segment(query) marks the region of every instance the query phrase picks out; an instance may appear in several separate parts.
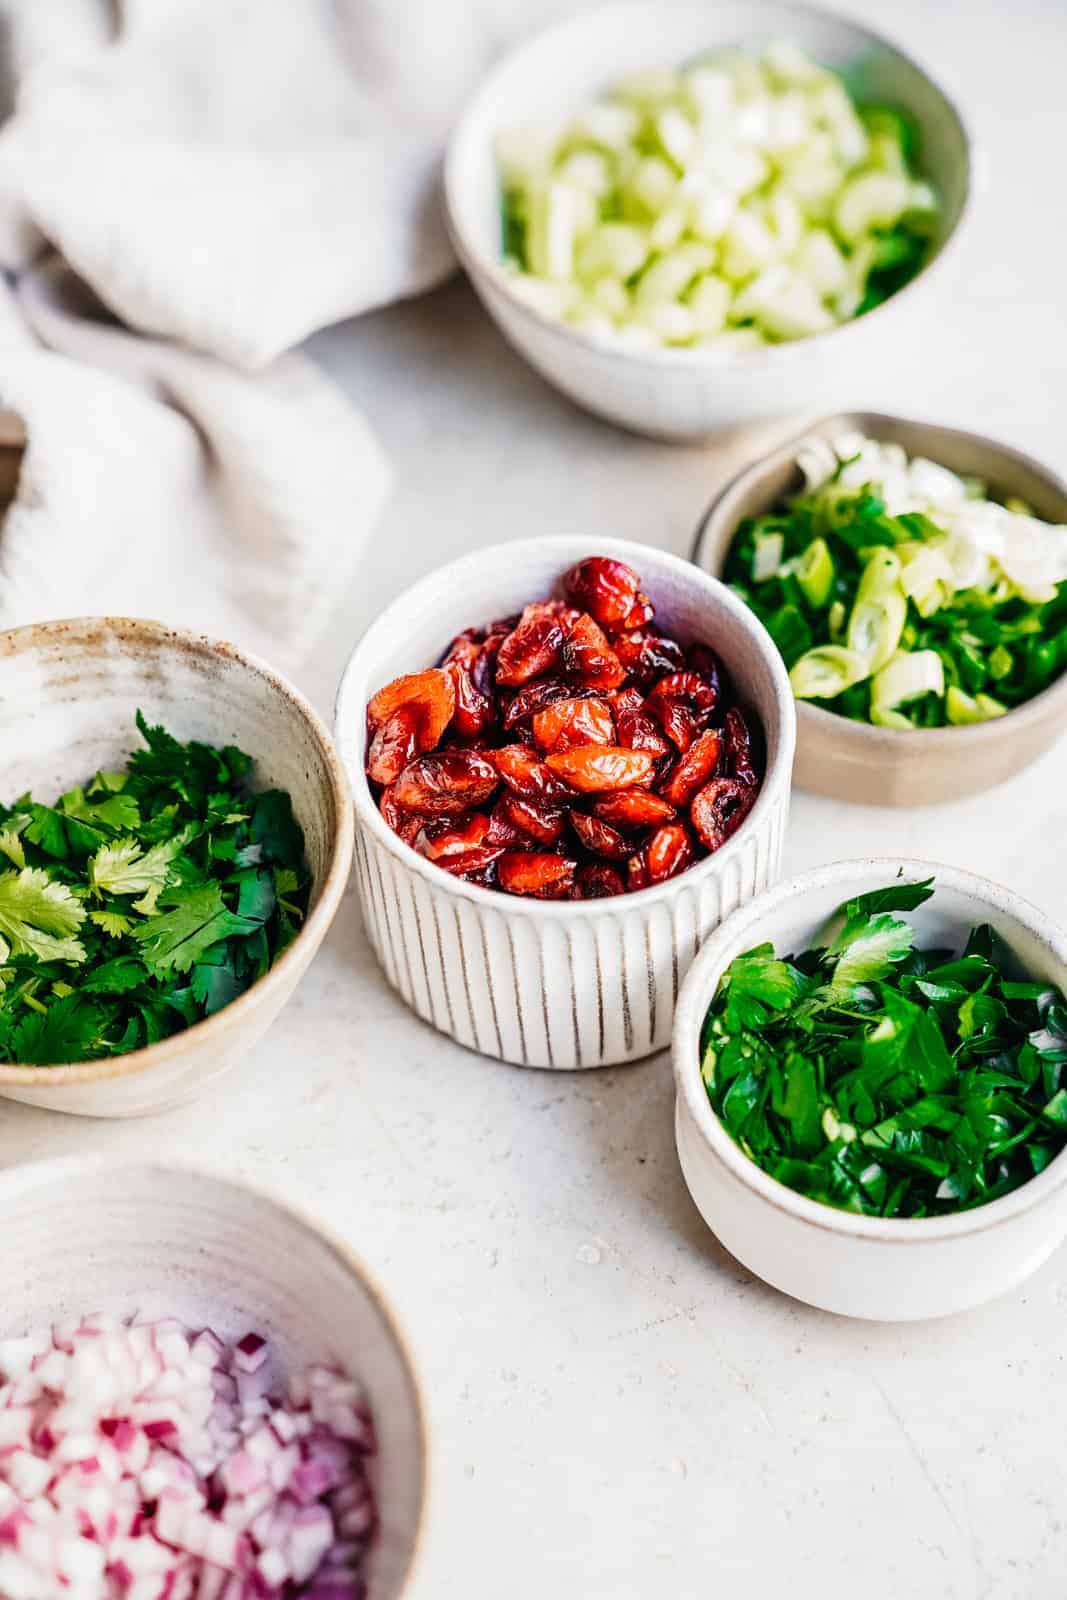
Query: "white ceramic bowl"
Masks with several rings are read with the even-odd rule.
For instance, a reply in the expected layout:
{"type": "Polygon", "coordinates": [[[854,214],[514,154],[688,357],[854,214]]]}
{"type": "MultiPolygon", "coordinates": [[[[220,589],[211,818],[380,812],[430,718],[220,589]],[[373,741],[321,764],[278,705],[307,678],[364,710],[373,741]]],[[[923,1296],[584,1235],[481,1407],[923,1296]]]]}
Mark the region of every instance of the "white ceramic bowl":
{"type": "Polygon", "coordinates": [[[518,1064],[568,1069],[602,1066],[639,1058],[667,1045],[680,982],[701,941],[722,919],[777,877],[787,814],[796,717],[782,661],[759,621],[722,584],[675,556],[638,544],[584,535],[529,540],[482,549],[429,575],[392,604],[356,646],[339,688],[336,718],[337,743],[353,787],[357,823],[356,868],[367,931],[390,982],[421,1017],[470,1048],[518,1064]],[[658,627],[686,642],[702,640],[720,651],[742,703],[755,709],[766,735],[767,765],[762,791],[749,817],[720,851],[662,886],[600,901],[547,903],[507,895],[454,879],[403,843],[383,821],[364,776],[366,705],[371,694],[396,676],[434,664],[458,631],[519,611],[526,602],[551,595],[565,570],[591,553],[618,557],[636,568],[656,609],[658,627]]]}
{"type": "Polygon", "coordinates": [[[882,366],[898,364],[903,341],[920,342],[931,272],[961,228],[973,184],[970,140],[957,108],[927,74],[895,46],[859,23],[802,5],[726,3],[710,7],[705,0],[639,0],[580,13],[520,46],[491,71],[455,128],[446,158],[445,187],[450,228],[457,252],[477,292],[507,338],[548,380],[587,409],[637,431],[667,438],[699,438],[724,427],[793,411],[827,410],[853,401],[882,366]],[[561,324],[535,310],[517,296],[500,259],[500,184],[494,150],[497,134],[515,127],[560,124],[618,77],[659,64],[675,65],[719,45],[737,45],[758,50],[774,38],[787,38],[841,74],[861,100],[891,103],[911,115],[920,132],[922,169],[940,196],[942,211],[933,257],[911,284],[874,312],[817,337],[744,353],[727,361],[707,350],[674,349],[635,352],[561,324]]]}
{"type": "Polygon", "coordinates": [[[4,1247],[0,1255],[0,1335],[23,1336],[70,1316],[102,1311],[121,1316],[176,1317],[190,1327],[211,1326],[229,1339],[253,1330],[269,1337],[282,1375],[311,1363],[335,1364],[365,1385],[375,1420],[379,1448],[371,1470],[381,1522],[370,1559],[368,1600],[397,1600],[406,1590],[423,1520],[428,1446],[422,1402],[411,1356],[382,1294],[347,1245],[267,1194],[210,1174],[149,1161],[124,1163],[110,1156],[73,1158],[32,1164],[0,1174],[0,1211],[4,1218],[4,1247]]]}
{"type": "Polygon", "coordinates": [[[287,789],[304,833],[312,884],[310,911],[295,940],[260,981],[221,1012],[148,1048],[94,1062],[42,1067],[0,1065],[0,1095],[55,1110],[95,1116],[131,1116],[161,1110],[188,1100],[248,1052],[276,1017],[314,956],[336,912],[351,868],[352,826],[345,779],[326,728],[304,698],[266,664],[227,645],[143,619],[93,618],[33,625],[0,634],[0,796],[7,804],[27,790],[46,803],[100,769],[120,768],[139,741],[134,718],[138,709],[181,739],[238,745],[255,758],[254,785],[287,789]]]}
{"type": "Polygon", "coordinates": [[[935,876],[935,896],[907,917],[916,926],[918,943],[961,947],[972,925],[990,923],[1007,942],[1025,971],[1067,990],[1067,937],[1041,912],[1006,889],[971,874],[928,862],[870,859],[820,867],[781,884],[742,909],[705,944],[691,969],[678,1004],[673,1044],[676,1085],[676,1141],[684,1176],[700,1212],[726,1248],[754,1273],[790,1295],[823,1309],[855,1317],[894,1322],[936,1317],[975,1306],[1017,1285],[1038,1268],[1067,1235],[1067,1152],[1062,1153],[1039,1175],[1006,1197],[957,1215],[928,1219],[881,1219],[851,1214],[805,1198],[764,1173],[731,1139],[712,1109],[700,1074],[699,1037],[704,1016],[724,970],[736,955],[768,940],[779,954],[796,953],[818,942],[836,908],[851,896],[884,886],[900,875],[908,882],[935,876]]]}

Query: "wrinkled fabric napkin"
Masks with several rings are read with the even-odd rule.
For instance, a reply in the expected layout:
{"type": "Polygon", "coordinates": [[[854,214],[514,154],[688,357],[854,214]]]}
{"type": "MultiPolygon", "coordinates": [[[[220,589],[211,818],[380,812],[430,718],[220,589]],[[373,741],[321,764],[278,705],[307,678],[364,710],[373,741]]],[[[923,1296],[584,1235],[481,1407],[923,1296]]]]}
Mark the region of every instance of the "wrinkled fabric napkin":
{"type": "Polygon", "coordinates": [[[490,45],[474,6],[409,0],[5,0],[0,3],[0,266],[0,497],[15,492],[0,526],[0,628],[60,616],[107,612],[146,615],[228,637],[289,667],[309,651],[351,574],[388,491],[388,466],[367,422],[295,345],[316,328],[432,286],[452,268],[435,186],[444,134],[490,45]]]}

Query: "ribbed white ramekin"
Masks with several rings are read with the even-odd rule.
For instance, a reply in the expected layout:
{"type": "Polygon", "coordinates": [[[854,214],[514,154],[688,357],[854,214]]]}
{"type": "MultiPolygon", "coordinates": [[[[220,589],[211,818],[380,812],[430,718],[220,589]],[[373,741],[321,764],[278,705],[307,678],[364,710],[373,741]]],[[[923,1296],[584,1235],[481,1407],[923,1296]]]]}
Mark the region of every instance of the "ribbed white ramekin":
{"type": "Polygon", "coordinates": [[[356,869],[366,929],[388,979],[419,1016],[469,1048],[517,1064],[563,1069],[595,1067],[637,1059],[668,1045],[679,987],[702,939],[730,913],[777,879],[788,809],[796,714],[782,661],[761,624],[723,585],[676,556],[643,545],[582,535],[531,540],[482,549],[425,577],[390,606],[358,643],[339,686],[336,714],[338,746],[352,784],[356,821],[356,869]],[[755,711],[764,729],[768,757],[763,787],[751,814],[722,849],[679,877],[639,893],[598,901],[552,903],[513,897],[453,878],[406,846],[383,822],[364,775],[365,707],[370,695],[395,676],[432,665],[459,631],[518,611],[530,600],[549,596],[566,568],[592,553],[625,559],[639,572],[664,632],[713,645],[725,662],[741,702],[755,711]]]}

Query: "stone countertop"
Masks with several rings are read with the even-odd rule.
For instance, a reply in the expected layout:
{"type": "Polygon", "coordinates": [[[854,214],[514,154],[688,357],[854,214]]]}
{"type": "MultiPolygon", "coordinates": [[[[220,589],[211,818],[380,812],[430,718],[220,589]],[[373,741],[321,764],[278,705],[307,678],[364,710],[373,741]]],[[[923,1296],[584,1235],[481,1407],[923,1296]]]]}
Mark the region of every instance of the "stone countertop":
{"type": "MultiPolygon", "coordinates": [[[[435,1431],[433,1520],[417,1600],[694,1600],[729,1591],[880,1600],[1062,1600],[1067,1549],[1067,1469],[1057,1434],[1067,1411],[1064,1347],[1067,1253],[1061,1251],[1019,1292],[969,1315],[913,1327],[862,1325],[814,1312],[760,1285],[716,1244],[687,1196],[673,1150],[671,1071],[665,1055],[628,1068],[567,1076],[500,1066],[456,1046],[415,1019],[387,987],[364,940],[352,888],[322,954],[256,1056],[203,1102],[142,1123],[92,1124],[4,1103],[0,1112],[0,1165],[87,1149],[192,1158],[277,1186],[344,1230],[387,1286],[419,1354],[435,1431]]],[[[563,530],[619,535],[686,552],[701,509],[729,466],[753,453],[755,439],[677,449],[625,435],[573,410],[508,351],[461,282],[420,301],[329,331],[310,348],[372,418],[396,465],[396,489],[358,583],[300,681],[325,714],[352,642],[387,600],[428,568],[483,543],[563,530]]],[[[975,427],[1067,469],[1066,376],[1067,187],[1062,158],[1067,9],[1061,4],[901,0],[885,23],[958,93],[980,138],[986,180],[969,242],[940,274],[936,335],[844,401],[975,427]]],[[[1062,920],[1067,913],[1067,744],[997,792],[947,807],[893,812],[795,796],[785,870],[851,855],[899,853],[950,862],[1002,880],[1062,920]]],[[[881,21],[882,9],[868,0],[848,9],[881,21]]]]}

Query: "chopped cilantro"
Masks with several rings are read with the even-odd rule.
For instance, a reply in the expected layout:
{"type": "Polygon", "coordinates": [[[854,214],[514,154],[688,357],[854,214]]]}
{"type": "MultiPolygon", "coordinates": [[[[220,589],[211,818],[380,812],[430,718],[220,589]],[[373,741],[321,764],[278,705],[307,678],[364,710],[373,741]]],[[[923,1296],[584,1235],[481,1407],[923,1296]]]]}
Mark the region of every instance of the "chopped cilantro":
{"type": "Polygon", "coordinates": [[[711,1103],[726,1129],[750,1158],[779,1181],[822,1203],[871,1215],[921,1218],[978,1206],[1011,1191],[1040,1171],[1067,1145],[1067,1002],[1057,989],[1014,972],[1010,953],[989,927],[974,928],[962,953],[915,948],[913,927],[895,913],[913,909],[933,894],[933,880],[892,885],[840,907],[840,929],[827,944],[782,961],[769,943],[736,957],[724,974],[703,1026],[701,1072],[711,1103]]]}
{"type": "Polygon", "coordinates": [[[145,747],[132,753],[125,772],[100,772],[47,806],[25,794],[0,810],[0,1061],[41,1064],[74,1062],[127,1052],[154,1042],[223,1008],[261,977],[294,936],[306,911],[310,885],[302,835],[287,794],[277,790],[256,793],[249,784],[253,761],[240,750],[182,742],[137,715],[145,747]]]}

